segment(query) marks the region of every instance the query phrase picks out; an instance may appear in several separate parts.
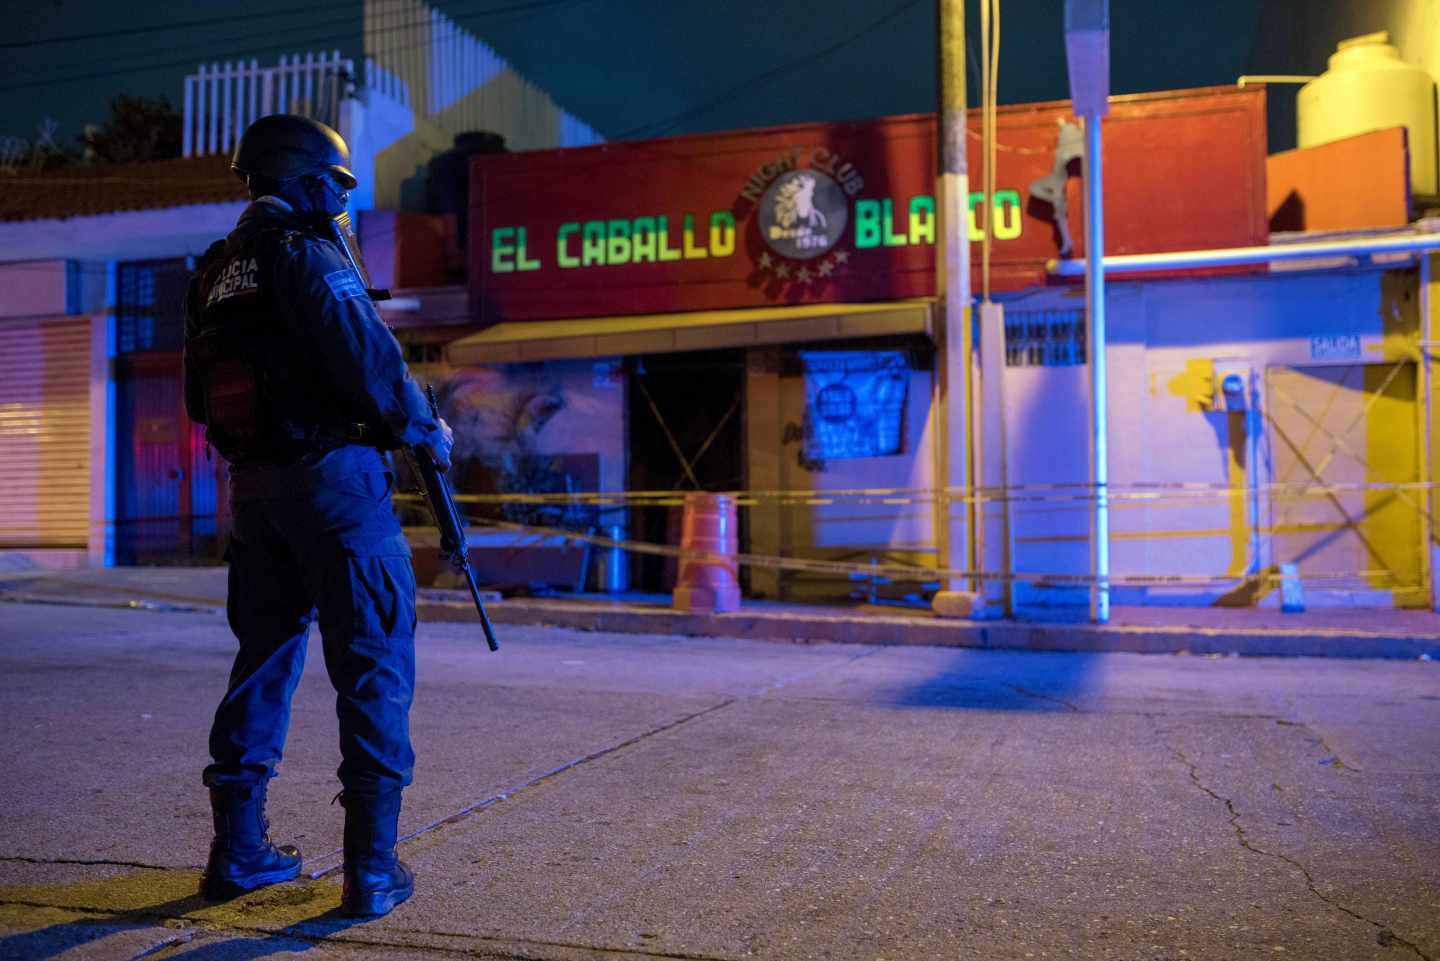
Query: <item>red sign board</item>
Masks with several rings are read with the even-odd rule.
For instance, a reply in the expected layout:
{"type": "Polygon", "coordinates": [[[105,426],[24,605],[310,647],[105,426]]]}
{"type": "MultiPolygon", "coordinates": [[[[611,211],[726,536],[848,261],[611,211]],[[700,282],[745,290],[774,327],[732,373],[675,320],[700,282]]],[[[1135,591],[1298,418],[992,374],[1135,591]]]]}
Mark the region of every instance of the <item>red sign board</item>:
{"type": "MultiPolygon", "coordinates": [[[[913,115],[860,123],[802,125],[582,148],[481,156],[472,161],[469,269],[472,311],[481,323],[793,304],[890,300],[934,294],[936,245],[941,236],[936,199],[936,136],[934,116],[913,115]]],[[[1107,254],[1253,245],[1266,242],[1264,94],[1259,88],[1211,88],[1113,98],[1104,128],[1107,254]]],[[[973,242],[992,230],[992,290],[1015,290],[1046,282],[1045,262],[1060,255],[1061,237],[1053,209],[1031,185],[1055,172],[1063,176],[1073,257],[1084,256],[1082,196],[1078,165],[1055,166],[1061,121],[1073,122],[1066,101],[1003,108],[998,119],[997,191],[990,218],[972,193],[969,230],[973,242]]],[[[969,160],[973,186],[980,181],[979,117],[972,114],[969,160]]]]}

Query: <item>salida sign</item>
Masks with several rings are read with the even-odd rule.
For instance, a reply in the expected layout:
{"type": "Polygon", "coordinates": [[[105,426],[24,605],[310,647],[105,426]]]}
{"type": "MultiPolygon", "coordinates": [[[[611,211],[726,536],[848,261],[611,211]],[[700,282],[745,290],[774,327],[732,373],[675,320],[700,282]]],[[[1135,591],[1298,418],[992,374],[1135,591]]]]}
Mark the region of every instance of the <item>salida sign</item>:
{"type": "MultiPolygon", "coordinates": [[[[481,323],[787,304],[900,299],[934,294],[935,247],[940,234],[935,195],[935,131],[932,117],[910,116],[859,124],[813,125],[589,148],[477,157],[472,171],[470,269],[473,306],[481,323]]],[[[1058,236],[1047,206],[1025,201],[1022,186],[1049,172],[1057,119],[1066,114],[1062,104],[1003,113],[1000,136],[1010,142],[997,172],[1001,186],[986,217],[980,193],[971,194],[969,233],[978,242],[989,228],[995,241],[995,288],[1012,289],[1043,281],[1043,262],[1056,254],[1058,236]]],[[[1263,178],[1235,193],[1238,218],[1201,232],[1208,245],[1254,242],[1256,218],[1264,238],[1263,178]]],[[[1159,179],[1180,166],[1216,163],[1215,152],[1149,163],[1159,179]]],[[[1240,181],[1252,176],[1253,152],[1223,167],[1219,174],[1240,181]]],[[[1079,181],[1072,177],[1071,232],[1079,236],[1079,181]]],[[[1175,123],[1174,96],[1153,123],[1175,123]]],[[[1151,231],[1155,249],[1168,249],[1164,229],[1151,231]]],[[[1244,109],[1230,112],[1242,129],[1254,121],[1244,109]]],[[[1127,249],[1123,230],[1111,250],[1127,249]]],[[[1264,156],[1262,111],[1258,157],[1264,156]]]]}

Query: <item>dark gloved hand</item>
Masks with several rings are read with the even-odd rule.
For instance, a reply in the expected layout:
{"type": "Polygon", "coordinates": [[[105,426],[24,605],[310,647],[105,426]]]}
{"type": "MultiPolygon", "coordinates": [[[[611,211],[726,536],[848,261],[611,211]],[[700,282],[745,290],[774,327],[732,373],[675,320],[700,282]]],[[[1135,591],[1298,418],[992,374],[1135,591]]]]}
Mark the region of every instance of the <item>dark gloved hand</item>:
{"type": "Polygon", "coordinates": [[[419,446],[430,452],[436,463],[442,471],[449,471],[449,452],[455,448],[455,432],[450,429],[444,418],[439,418],[440,426],[421,442],[419,446]]]}
{"type": "Polygon", "coordinates": [[[439,419],[439,428],[433,432],[419,445],[429,451],[436,463],[442,471],[448,471],[451,465],[451,453],[454,444],[453,431],[443,419],[439,419]]]}

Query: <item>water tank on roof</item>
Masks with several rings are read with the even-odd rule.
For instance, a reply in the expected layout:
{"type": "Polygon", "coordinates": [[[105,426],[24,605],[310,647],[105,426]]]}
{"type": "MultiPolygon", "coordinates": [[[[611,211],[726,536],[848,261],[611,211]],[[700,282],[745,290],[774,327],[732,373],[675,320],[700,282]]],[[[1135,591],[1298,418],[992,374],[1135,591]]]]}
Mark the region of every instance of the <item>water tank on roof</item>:
{"type": "Polygon", "coordinates": [[[1437,146],[1435,81],[1426,70],[1401,61],[1397,48],[1389,43],[1388,33],[1383,31],[1341,41],[1324,74],[1304,86],[1298,96],[1298,146],[1307,147],[1375,130],[1402,125],[1407,127],[1412,192],[1429,196],[1437,195],[1437,146]]]}
{"type": "Polygon", "coordinates": [[[506,152],[505,138],[500,134],[486,131],[458,133],[451,149],[436,155],[429,161],[426,179],[426,208],[429,213],[456,215],[459,245],[465,247],[468,219],[469,161],[473,155],[506,152]]]}

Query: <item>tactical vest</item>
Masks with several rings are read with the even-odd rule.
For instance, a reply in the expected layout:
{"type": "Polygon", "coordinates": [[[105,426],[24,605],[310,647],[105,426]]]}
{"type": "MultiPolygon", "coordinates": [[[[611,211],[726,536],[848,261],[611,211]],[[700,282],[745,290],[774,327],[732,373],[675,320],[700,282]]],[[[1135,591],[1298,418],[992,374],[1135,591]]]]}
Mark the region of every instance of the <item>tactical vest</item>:
{"type": "Polygon", "coordinates": [[[204,400],[207,441],[233,466],[288,465],[309,454],[330,450],[351,442],[365,443],[365,429],[342,409],[317,363],[305,354],[305,338],[292,326],[305,320],[284,309],[277,299],[275,268],[279,258],[305,240],[299,232],[279,225],[257,228],[212,247],[197,265],[189,307],[191,322],[185,348],[204,400]]]}

